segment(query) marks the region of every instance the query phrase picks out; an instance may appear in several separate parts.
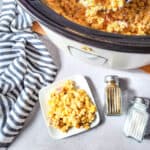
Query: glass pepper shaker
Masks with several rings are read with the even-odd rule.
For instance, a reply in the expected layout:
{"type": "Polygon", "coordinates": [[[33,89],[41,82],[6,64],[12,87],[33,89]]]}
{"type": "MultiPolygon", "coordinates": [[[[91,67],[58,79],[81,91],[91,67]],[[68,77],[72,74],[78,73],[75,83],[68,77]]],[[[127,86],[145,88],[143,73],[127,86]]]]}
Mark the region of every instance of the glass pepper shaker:
{"type": "Polygon", "coordinates": [[[140,142],[142,141],[144,136],[146,127],[149,119],[149,112],[148,114],[147,109],[149,105],[148,101],[143,98],[137,97],[136,97],[134,101],[134,103],[130,109],[128,113],[127,118],[125,122],[124,128],[124,132],[127,137],[131,137],[135,139],[140,142]]]}
{"type": "Polygon", "coordinates": [[[105,93],[106,109],[106,115],[120,115],[122,111],[121,95],[121,90],[119,86],[119,80],[118,76],[114,76],[110,75],[108,76],[106,76],[105,79],[105,83],[107,84],[105,89],[105,93]]]}

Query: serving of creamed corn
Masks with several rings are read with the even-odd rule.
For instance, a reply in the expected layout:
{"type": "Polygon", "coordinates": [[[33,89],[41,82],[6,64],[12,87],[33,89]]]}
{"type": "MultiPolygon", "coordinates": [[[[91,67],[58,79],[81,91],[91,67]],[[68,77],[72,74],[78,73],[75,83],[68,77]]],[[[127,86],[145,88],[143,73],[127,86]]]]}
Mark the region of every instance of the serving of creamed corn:
{"type": "Polygon", "coordinates": [[[48,114],[47,114],[49,125],[51,125],[55,128],[58,129],[63,132],[67,132],[70,129],[74,127],[77,128],[82,128],[89,129],[91,124],[95,119],[96,115],[96,107],[92,102],[86,91],[77,87],[74,81],[70,80],[67,80],[58,87],[57,87],[51,92],[50,97],[48,103],[48,114]]]}
{"type": "Polygon", "coordinates": [[[150,0],[133,0],[129,3],[125,3],[125,0],[44,0],[44,1],[48,6],[56,11],[56,12],[70,20],[81,25],[89,27],[95,29],[107,32],[112,32],[121,34],[134,35],[149,35],[150,33],[150,0]]]}

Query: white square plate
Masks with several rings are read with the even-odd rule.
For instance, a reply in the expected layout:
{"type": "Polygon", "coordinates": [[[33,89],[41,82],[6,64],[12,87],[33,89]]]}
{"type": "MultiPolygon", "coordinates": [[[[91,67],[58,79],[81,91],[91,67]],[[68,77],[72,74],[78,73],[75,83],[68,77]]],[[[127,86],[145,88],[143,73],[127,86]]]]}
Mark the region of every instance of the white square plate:
{"type": "MultiPolygon", "coordinates": [[[[55,128],[51,126],[48,126],[47,113],[48,109],[47,104],[50,96],[50,92],[55,88],[59,86],[60,84],[61,83],[67,80],[71,80],[75,81],[76,85],[80,88],[85,90],[88,94],[91,99],[92,102],[96,105],[92,94],[86,79],[81,75],[74,75],[76,76],[69,77],[64,79],[60,81],[58,81],[52,84],[50,84],[46,87],[42,88],[39,92],[39,98],[40,104],[42,111],[43,116],[47,127],[48,127],[48,132],[51,137],[55,139],[61,139],[67,137],[83,132],[88,131],[88,130],[87,130],[83,128],[84,129],[78,129],[74,128],[70,129],[67,133],[64,133],[55,128]]],[[[96,126],[100,123],[100,116],[97,110],[96,114],[96,118],[91,125],[91,128],[89,130],[91,129],[92,128],[96,126]]]]}

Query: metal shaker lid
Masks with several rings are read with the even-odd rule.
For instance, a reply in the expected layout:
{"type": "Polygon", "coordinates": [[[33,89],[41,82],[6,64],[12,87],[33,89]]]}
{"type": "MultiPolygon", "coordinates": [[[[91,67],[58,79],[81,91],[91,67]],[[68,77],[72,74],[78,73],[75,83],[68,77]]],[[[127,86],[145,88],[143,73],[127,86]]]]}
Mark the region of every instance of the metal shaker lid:
{"type": "Polygon", "coordinates": [[[105,76],[105,81],[106,83],[110,82],[114,82],[118,84],[119,84],[119,77],[116,75],[109,75],[105,76]]]}
{"type": "Polygon", "coordinates": [[[149,101],[147,99],[140,97],[135,97],[134,100],[137,104],[138,103],[146,105],[148,108],[149,104],[149,101]]]}

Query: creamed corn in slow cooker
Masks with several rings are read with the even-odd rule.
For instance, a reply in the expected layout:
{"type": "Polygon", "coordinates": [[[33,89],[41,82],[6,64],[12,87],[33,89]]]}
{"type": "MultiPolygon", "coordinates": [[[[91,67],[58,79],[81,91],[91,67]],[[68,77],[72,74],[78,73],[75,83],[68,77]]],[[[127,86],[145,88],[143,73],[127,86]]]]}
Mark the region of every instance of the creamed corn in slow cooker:
{"type": "Polygon", "coordinates": [[[150,0],[133,0],[129,3],[125,3],[125,0],[44,0],[44,1],[49,7],[53,9],[59,14],[72,21],[81,25],[89,27],[95,29],[107,32],[111,32],[115,33],[131,35],[149,35],[150,33],[150,0]]]}

